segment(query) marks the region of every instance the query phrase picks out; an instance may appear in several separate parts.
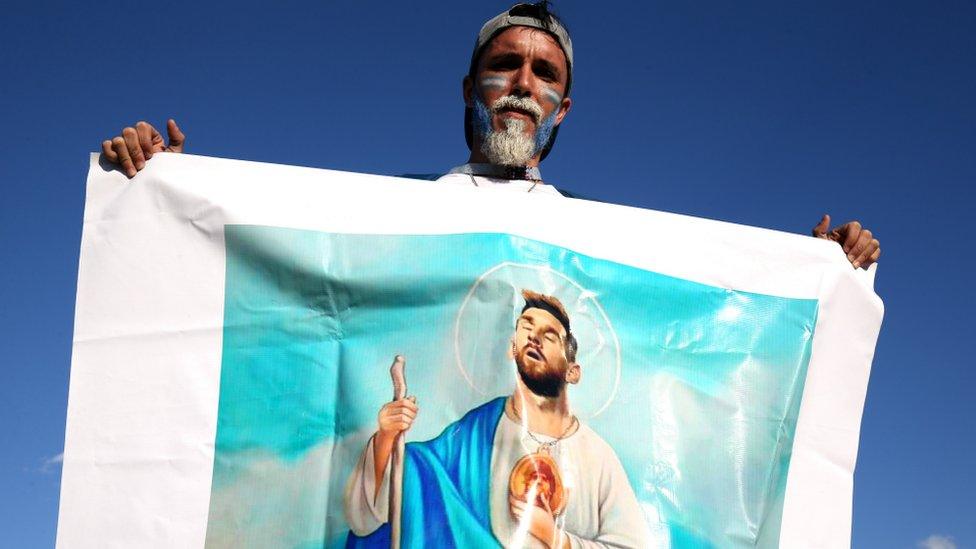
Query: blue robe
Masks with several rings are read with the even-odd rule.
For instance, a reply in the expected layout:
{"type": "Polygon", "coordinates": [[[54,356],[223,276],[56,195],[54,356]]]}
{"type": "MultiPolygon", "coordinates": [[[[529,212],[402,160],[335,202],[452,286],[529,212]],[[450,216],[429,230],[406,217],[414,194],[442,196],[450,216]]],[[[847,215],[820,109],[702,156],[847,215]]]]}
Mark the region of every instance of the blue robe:
{"type": "MultiPolygon", "coordinates": [[[[437,437],[429,441],[408,443],[405,452],[403,476],[403,500],[401,520],[401,548],[409,549],[501,547],[491,531],[489,499],[490,468],[495,431],[504,409],[505,397],[499,397],[470,411],[458,421],[450,425],[437,437]]],[[[368,536],[360,537],[350,532],[346,548],[388,548],[390,541],[390,524],[385,522],[381,527],[368,536]]]]}

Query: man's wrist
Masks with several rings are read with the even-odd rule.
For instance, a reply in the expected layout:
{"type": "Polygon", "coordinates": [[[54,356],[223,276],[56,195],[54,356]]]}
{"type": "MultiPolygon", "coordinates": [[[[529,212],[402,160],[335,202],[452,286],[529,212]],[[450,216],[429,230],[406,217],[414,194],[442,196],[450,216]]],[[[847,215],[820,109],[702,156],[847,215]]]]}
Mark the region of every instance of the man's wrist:
{"type": "Polygon", "coordinates": [[[384,447],[388,446],[392,447],[392,444],[395,439],[396,434],[390,433],[385,432],[379,429],[374,436],[374,444],[379,447],[384,447]]]}
{"type": "Polygon", "coordinates": [[[543,529],[548,530],[547,532],[539,532],[545,534],[542,536],[536,536],[550,549],[568,549],[570,546],[569,539],[564,530],[563,530],[554,524],[550,526],[546,525],[543,529]]]}

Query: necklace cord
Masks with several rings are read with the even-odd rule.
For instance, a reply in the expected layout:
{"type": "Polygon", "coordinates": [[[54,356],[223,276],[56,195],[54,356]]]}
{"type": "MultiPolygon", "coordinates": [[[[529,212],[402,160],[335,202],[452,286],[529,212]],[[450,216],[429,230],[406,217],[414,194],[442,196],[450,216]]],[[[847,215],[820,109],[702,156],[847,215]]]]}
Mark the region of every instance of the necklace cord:
{"type": "MultiPolygon", "coordinates": [[[[567,436],[579,422],[576,416],[572,415],[569,426],[564,430],[562,434],[550,441],[543,441],[539,439],[528,429],[528,425],[525,423],[525,431],[534,442],[538,443],[542,447],[549,449],[553,447],[567,436]]],[[[513,401],[509,401],[510,406],[513,414],[520,423],[522,420],[521,415],[516,408],[513,401]]]]}

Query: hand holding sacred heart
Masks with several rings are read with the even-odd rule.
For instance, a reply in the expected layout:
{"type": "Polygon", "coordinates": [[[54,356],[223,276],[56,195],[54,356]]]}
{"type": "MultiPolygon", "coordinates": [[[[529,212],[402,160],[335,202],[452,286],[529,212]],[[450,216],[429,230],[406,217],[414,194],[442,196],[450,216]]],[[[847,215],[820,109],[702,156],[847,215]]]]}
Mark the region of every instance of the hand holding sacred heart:
{"type": "Polygon", "coordinates": [[[566,503],[565,493],[561,477],[556,463],[549,454],[540,452],[526,455],[519,460],[514,466],[510,476],[509,486],[510,494],[517,499],[531,504],[542,509],[546,508],[546,500],[554,517],[561,513],[566,503]]]}

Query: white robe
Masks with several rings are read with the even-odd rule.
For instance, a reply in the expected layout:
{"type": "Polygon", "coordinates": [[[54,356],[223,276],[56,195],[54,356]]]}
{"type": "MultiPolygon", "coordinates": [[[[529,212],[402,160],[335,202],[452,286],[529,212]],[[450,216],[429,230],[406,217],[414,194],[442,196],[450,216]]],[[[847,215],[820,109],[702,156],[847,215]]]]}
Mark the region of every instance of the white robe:
{"type": "MultiPolygon", "coordinates": [[[[649,529],[624,471],[613,449],[590,428],[581,424],[577,432],[557,443],[551,453],[558,464],[568,498],[564,511],[557,519],[557,525],[566,532],[573,548],[622,547],[644,548],[651,544],[649,529]]],[[[546,546],[526,532],[520,532],[518,523],[511,515],[509,503],[509,476],[516,462],[525,455],[536,451],[539,446],[520,425],[503,413],[495,432],[491,462],[490,497],[490,517],[493,535],[506,547],[533,548],[546,546]]],[[[375,491],[373,452],[373,442],[371,438],[352,474],[346,489],[344,501],[345,513],[352,531],[359,536],[368,535],[388,520],[389,465],[377,498],[372,498],[375,491]]],[[[539,440],[548,441],[551,437],[535,434],[539,440]]]]}

